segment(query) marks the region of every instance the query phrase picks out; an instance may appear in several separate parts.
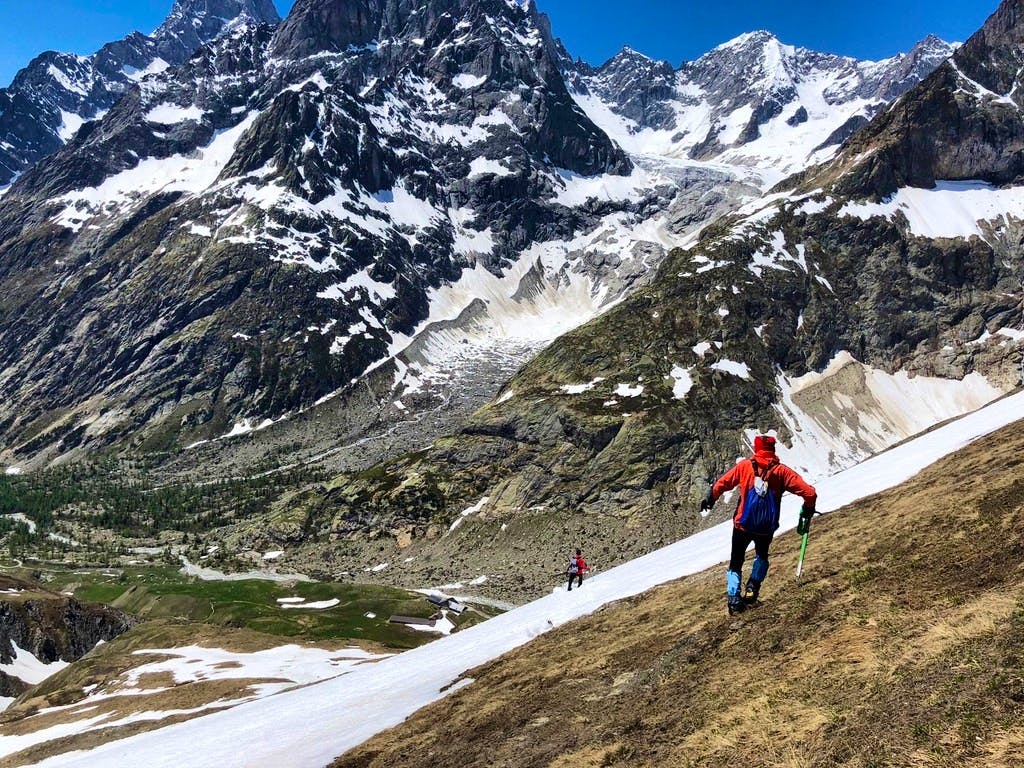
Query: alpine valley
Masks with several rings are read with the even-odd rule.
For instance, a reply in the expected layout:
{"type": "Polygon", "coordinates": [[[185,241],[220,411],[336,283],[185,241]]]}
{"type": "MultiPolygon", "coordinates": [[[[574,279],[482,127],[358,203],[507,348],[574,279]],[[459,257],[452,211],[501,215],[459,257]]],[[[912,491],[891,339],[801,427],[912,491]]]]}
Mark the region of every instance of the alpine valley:
{"type": "MultiPolygon", "coordinates": [[[[0,678],[14,702],[0,727],[0,749],[25,765],[125,737],[160,765],[136,703],[153,689],[164,710],[184,719],[242,701],[276,723],[259,700],[296,686],[363,675],[386,651],[422,643],[377,615],[422,623],[434,608],[408,589],[458,594],[474,607],[444,627],[456,631],[549,592],[570,546],[584,546],[593,568],[668,580],[684,574],[666,546],[703,564],[702,543],[728,527],[732,504],[698,512],[708,482],[748,453],[753,434],[776,434],[781,459],[845,505],[847,476],[866,494],[902,483],[885,458],[925,455],[931,431],[953,442],[930,462],[1014,420],[1024,366],[1024,0],[1006,0],[963,45],[929,37],[894,58],[869,62],[787,45],[766,30],[744,34],[679,67],[627,48],[599,67],[572,57],[533,0],[297,0],[283,21],[269,0],[179,0],[159,30],[109,44],[90,57],[43,53],[0,92],[0,467],[0,538],[11,554],[7,643],[0,642],[0,678]],[[74,706],[101,709],[116,727],[68,725],[74,706]],[[75,662],[36,688],[37,660],[75,662]],[[314,645],[342,635],[360,643],[341,658],[314,645]],[[282,662],[279,635],[308,644],[282,662]],[[111,643],[82,660],[84,637],[111,643]]],[[[576,612],[559,593],[502,616],[510,633],[461,651],[480,665],[563,622],[636,592],[595,589],[595,602],[576,612]]],[[[295,764],[319,765],[375,734],[346,723],[330,726],[361,740],[312,739],[295,764]]],[[[422,706],[466,685],[467,665],[454,677],[406,698],[422,706]]],[[[338,764],[378,765],[403,735],[338,764]]],[[[634,765],[612,747],[581,764],[634,765]]],[[[979,466],[1006,451],[989,442],[974,451],[979,466]]],[[[382,710],[380,723],[396,724],[414,711],[382,710]]],[[[401,690],[401,661],[379,690],[401,690]]],[[[528,764],[557,765],[553,752],[528,764]]],[[[712,626],[715,649],[730,645],[712,626]]],[[[430,660],[425,647],[401,656],[430,660]]],[[[647,633],[651,615],[631,618],[647,633]]]]}
{"type": "MultiPolygon", "coordinates": [[[[817,418],[828,445],[807,444],[820,472],[842,466],[999,395],[1012,383],[1013,336],[989,336],[1014,324],[1019,272],[1010,220],[988,237],[971,238],[975,224],[940,247],[929,229],[878,215],[857,203],[899,191],[832,179],[834,169],[782,183],[787,174],[836,155],[842,142],[902,94],[899,104],[917,103],[915,86],[956,50],[933,37],[894,59],[868,63],[787,46],[767,32],[748,33],[677,69],[627,49],[597,69],[570,57],[533,3],[303,0],[279,25],[269,5],[179,3],[154,36],[113,44],[88,60],[44,54],[7,91],[54,141],[34,144],[42,155],[59,143],[58,113],[65,126],[96,117],[34,166],[22,152],[17,179],[1,198],[0,422],[9,472],[140,457],[168,484],[307,468],[336,478],[320,489],[302,482],[264,517],[225,528],[216,543],[233,552],[284,548],[292,567],[322,575],[376,565],[416,542],[439,552],[427,573],[456,579],[482,551],[441,538],[467,508],[480,512],[482,540],[509,556],[494,527],[524,525],[513,546],[531,557],[535,541],[558,548],[579,529],[609,542],[609,552],[638,553],[703,523],[674,508],[738,451],[744,431],[773,428],[819,439],[804,417],[817,418]],[[860,419],[869,405],[880,412],[848,434],[836,435],[833,407],[785,402],[794,379],[830,365],[827,388],[852,386],[860,419]],[[908,415],[922,387],[938,396],[908,415]],[[787,192],[761,197],[775,183],[787,192]]],[[[1000,199],[995,189],[941,187],[926,200],[1000,199]]],[[[983,173],[954,167],[940,179],[984,181],[983,173]]],[[[830,168],[852,162],[849,149],[830,168]]]]}

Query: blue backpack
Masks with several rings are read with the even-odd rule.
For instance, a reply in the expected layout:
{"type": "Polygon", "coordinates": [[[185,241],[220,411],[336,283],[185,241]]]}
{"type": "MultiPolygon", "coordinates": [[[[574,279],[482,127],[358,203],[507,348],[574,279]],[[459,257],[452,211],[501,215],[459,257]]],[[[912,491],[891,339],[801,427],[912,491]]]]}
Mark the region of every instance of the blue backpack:
{"type": "Polygon", "coordinates": [[[752,457],[751,462],[755,477],[754,486],[748,491],[744,500],[743,511],[738,523],[743,530],[755,534],[772,534],[779,526],[780,509],[779,500],[769,486],[767,481],[771,468],[766,469],[763,476],[758,474],[758,466],[752,457]]]}

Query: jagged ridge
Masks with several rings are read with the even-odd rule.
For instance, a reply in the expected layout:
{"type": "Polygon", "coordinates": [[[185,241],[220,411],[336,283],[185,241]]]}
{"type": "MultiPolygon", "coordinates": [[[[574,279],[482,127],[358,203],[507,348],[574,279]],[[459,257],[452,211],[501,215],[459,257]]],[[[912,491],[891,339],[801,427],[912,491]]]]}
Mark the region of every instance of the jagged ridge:
{"type": "Polygon", "coordinates": [[[247,21],[275,24],[280,20],[271,0],[177,0],[168,17],[150,37],[136,32],[121,40],[107,44],[94,54],[86,57],[54,52],[43,53],[17,74],[9,87],[0,90],[0,190],[40,160],[56,151],[71,139],[81,125],[104,114],[136,83],[149,74],[183,63],[198,49],[232,27],[247,21]]]}

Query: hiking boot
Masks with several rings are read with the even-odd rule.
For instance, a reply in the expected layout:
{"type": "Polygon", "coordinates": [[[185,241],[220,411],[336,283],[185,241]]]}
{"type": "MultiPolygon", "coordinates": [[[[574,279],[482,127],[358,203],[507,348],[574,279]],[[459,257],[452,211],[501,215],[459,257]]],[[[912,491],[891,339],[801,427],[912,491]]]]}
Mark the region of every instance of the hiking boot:
{"type": "Polygon", "coordinates": [[[749,579],[745,586],[744,599],[747,603],[752,603],[757,601],[759,593],[760,583],[749,579]]]}
{"type": "Polygon", "coordinates": [[[741,613],[745,610],[746,604],[740,594],[735,594],[733,595],[729,595],[727,605],[729,614],[733,615],[741,613]]]}

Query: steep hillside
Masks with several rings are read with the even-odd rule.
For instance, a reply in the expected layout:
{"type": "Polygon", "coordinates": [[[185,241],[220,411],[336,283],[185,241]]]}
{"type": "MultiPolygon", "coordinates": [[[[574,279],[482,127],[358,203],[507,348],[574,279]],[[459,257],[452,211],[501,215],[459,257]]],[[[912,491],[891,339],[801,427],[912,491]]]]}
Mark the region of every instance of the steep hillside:
{"type": "Polygon", "coordinates": [[[815,521],[803,581],[793,580],[798,538],[786,533],[775,544],[762,604],[737,621],[725,615],[722,574],[717,568],[623,602],[547,634],[525,648],[467,674],[475,682],[336,760],[331,768],[375,768],[379,766],[529,766],[910,765],[1014,766],[1024,740],[1024,666],[1019,651],[1024,638],[1024,580],[1016,532],[1024,525],[1023,481],[1024,423],[1017,422],[920,473],[913,481],[815,521]]]}
{"type": "MultiPolygon", "coordinates": [[[[345,673],[313,684],[280,689],[262,700],[180,722],[173,716],[197,712],[146,712],[142,719],[159,719],[165,727],[124,739],[112,728],[105,735],[119,739],[98,744],[91,739],[110,722],[89,723],[88,705],[104,702],[102,691],[81,688],[93,701],[79,699],[74,718],[88,721],[69,728],[85,738],[42,746],[42,742],[69,733],[62,729],[33,730],[33,716],[12,724],[18,730],[8,739],[0,728],[0,754],[10,754],[34,743],[48,749],[79,749],[44,763],[52,767],[134,766],[143,763],[154,768],[178,768],[183,756],[196,768],[220,768],[242,761],[249,766],[322,768],[344,752],[401,723],[421,709],[471,684],[468,674],[570,622],[673,581],[712,569],[728,549],[732,521],[726,522],[590,578],[581,589],[567,592],[561,586],[543,597],[426,645],[367,664],[354,663],[345,673]],[[93,733],[79,734],[83,726],[93,733]]],[[[1024,391],[1019,392],[819,482],[819,509],[830,513],[906,482],[941,459],[1016,422],[1024,409],[1024,391]]],[[[195,648],[165,653],[176,658],[145,665],[148,672],[173,671],[175,682],[194,682],[208,674],[212,659],[232,654],[195,648]]],[[[241,666],[213,664],[218,677],[245,677],[265,666],[255,657],[238,660],[241,666]]],[[[800,498],[787,495],[783,500],[780,539],[797,525],[800,498]]],[[[52,707],[39,711],[39,725],[67,715],[68,711],[52,707]]],[[[281,649],[277,660],[302,667],[301,652],[281,649]]],[[[83,684],[72,668],[64,679],[70,692],[83,684]]],[[[132,706],[131,683],[118,705],[132,706]]],[[[163,688],[171,681],[162,675],[152,682],[163,688]]],[[[139,702],[147,710],[148,693],[139,702]]]]}

